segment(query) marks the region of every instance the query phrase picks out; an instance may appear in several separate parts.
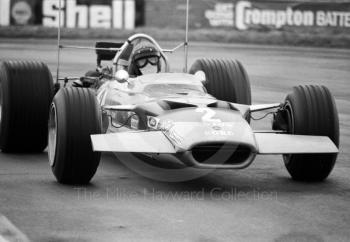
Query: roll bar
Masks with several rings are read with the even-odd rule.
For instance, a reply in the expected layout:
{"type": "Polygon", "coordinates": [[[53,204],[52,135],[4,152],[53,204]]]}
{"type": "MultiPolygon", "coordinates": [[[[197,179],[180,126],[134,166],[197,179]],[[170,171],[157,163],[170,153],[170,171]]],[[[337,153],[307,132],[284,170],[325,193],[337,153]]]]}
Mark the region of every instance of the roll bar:
{"type": "Polygon", "coordinates": [[[165,71],[168,72],[170,71],[170,67],[169,62],[167,56],[163,53],[172,53],[178,49],[184,47],[185,56],[184,61],[184,72],[187,73],[188,59],[188,43],[189,21],[189,4],[190,0],[186,0],[186,25],[185,42],[180,44],[172,49],[162,49],[159,45],[151,36],[144,34],[136,34],[128,38],[121,48],[100,48],[88,47],[65,45],[61,45],[61,27],[62,21],[61,17],[62,7],[62,0],[58,0],[58,7],[59,11],[58,18],[58,26],[57,31],[58,29],[57,40],[57,72],[56,81],[55,85],[59,88],[59,84],[60,60],[60,55],[61,49],[67,48],[78,49],[102,50],[107,50],[118,51],[118,52],[113,60],[114,67],[116,65],[121,55],[127,48],[133,40],[138,39],[145,39],[149,41],[154,44],[156,48],[160,51],[161,56],[165,63],[165,71]]]}

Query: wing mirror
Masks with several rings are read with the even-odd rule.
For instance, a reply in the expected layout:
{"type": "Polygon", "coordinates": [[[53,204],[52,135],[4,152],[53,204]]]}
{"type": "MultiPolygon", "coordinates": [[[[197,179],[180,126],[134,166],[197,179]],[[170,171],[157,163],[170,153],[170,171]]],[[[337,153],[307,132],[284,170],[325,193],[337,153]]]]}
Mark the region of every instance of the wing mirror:
{"type": "Polygon", "coordinates": [[[124,83],[128,81],[129,77],[129,75],[127,71],[123,70],[118,70],[115,74],[115,79],[120,83],[124,83]]]}
{"type": "Polygon", "coordinates": [[[202,70],[198,70],[200,71],[197,71],[194,75],[197,79],[198,80],[204,84],[205,84],[207,80],[206,79],[206,75],[202,70]]]}

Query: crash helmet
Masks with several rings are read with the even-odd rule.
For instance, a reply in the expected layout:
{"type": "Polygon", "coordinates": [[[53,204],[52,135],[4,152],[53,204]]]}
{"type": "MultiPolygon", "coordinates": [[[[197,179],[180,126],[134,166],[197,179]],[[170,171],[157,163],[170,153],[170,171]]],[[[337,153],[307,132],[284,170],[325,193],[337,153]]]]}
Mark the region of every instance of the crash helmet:
{"type": "Polygon", "coordinates": [[[160,59],[161,55],[159,50],[153,45],[149,43],[146,44],[142,44],[138,46],[136,46],[132,56],[131,65],[130,64],[131,70],[129,70],[129,71],[131,75],[136,75],[136,76],[144,74],[157,73],[161,71],[161,61],[160,59]]]}

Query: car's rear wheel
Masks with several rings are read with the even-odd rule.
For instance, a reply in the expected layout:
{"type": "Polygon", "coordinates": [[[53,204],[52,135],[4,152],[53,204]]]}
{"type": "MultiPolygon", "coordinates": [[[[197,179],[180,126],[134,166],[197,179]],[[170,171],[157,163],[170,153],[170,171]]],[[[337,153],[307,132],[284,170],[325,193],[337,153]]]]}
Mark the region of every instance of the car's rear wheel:
{"type": "Polygon", "coordinates": [[[101,133],[101,113],[95,95],[92,90],[80,88],[64,88],[57,93],[51,105],[49,116],[49,161],[53,172],[58,182],[66,184],[88,184],[96,172],[100,159],[100,152],[93,152],[90,136],[92,134],[97,134],[101,133]]]}
{"type": "Polygon", "coordinates": [[[4,152],[41,152],[47,147],[47,125],[49,108],[53,95],[53,82],[51,74],[47,66],[41,62],[25,61],[5,61],[0,63],[0,149],[4,152]]]}
{"type": "MultiPolygon", "coordinates": [[[[287,113],[288,132],[292,134],[303,135],[328,136],[334,143],[339,148],[339,125],[338,114],[334,99],[329,89],[323,86],[316,86],[310,85],[308,86],[302,86],[294,87],[292,92],[286,97],[285,106],[285,110],[287,113]]],[[[292,155],[284,155],[284,162],[287,169],[293,179],[304,181],[321,181],[327,178],[331,172],[336,162],[337,154],[294,154],[292,155]]]]}
{"type": "Polygon", "coordinates": [[[241,63],[237,60],[219,59],[203,59],[199,59],[194,62],[189,72],[194,75],[198,71],[203,71],[206,75],[206,79],[205,86],[209,94],[213,95],[217,99],[229,102],[250,105],[251,103],[251,88],[248,76],[244,68],[241,63]]]}

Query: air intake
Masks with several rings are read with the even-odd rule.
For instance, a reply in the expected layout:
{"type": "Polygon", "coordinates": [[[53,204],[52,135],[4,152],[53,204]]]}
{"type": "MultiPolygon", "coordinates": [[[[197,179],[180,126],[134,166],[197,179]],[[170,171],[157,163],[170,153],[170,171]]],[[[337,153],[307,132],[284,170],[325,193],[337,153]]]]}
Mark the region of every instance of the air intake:
{"type": "Polygon", "coordinates": [[[222,164],[240,164],[244,162],[251,157],[252,151],[250,147],[246,145],[242,144],[218,143],[208,143],[204,144],[197,145],[192,148],[192,155],[195,160],[199,163],[206,164],[211,164],[215,165],[222,164]]]}

